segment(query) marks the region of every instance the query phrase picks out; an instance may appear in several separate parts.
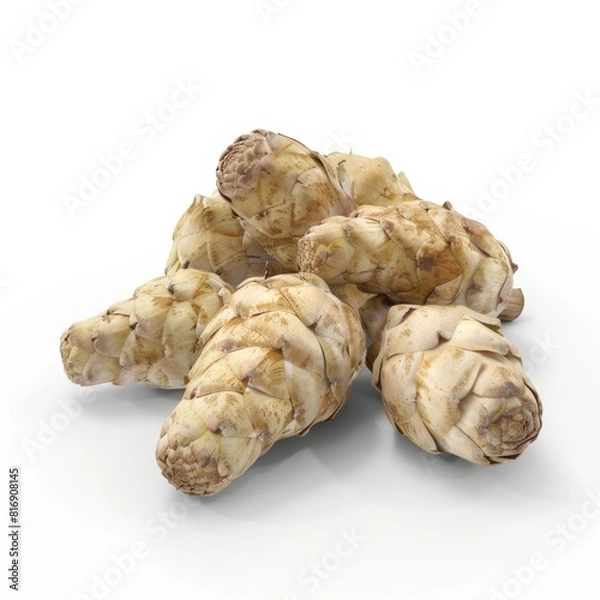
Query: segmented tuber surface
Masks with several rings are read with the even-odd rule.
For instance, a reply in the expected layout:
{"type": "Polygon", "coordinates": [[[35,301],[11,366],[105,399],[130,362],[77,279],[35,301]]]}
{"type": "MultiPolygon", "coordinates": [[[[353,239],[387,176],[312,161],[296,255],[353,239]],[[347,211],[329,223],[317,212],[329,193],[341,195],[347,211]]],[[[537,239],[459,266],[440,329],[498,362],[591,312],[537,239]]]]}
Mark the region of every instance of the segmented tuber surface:
{"type": "Polygon", "coordinates": [[[329,215],[348,214],[355,206],[339,182],[336,167],[330,160],[293,139],[279,134],[262,130],[256,130],[240,137],[221,155],[217,170],[217,182],[220,193],[230,202],[234,213],[242,219],[245,230],[273,256],[290,270],[297,271],[297,241],[311,226],[318,223],[329,215]]]}
{"type": "Polygon", "coordinates": [[[370,293],[386,294],[395,303],[430,304],[461,304],[485,314],[498,315],[507,303],[512,286],[514,266],[506,249],[481,223],[467,219],[452,209],[448,202],[442,206],[416,199],[405,201],[391,207],[363,205],[349,216],[334,216],[311,228],[298,244],[298,263],[300,270],[317,274],[331,285],[354,283],[360,290],[370,293]]]}
{"type": "Polygon", "coordinates": [[[229,204],[217,191],[210,196],[197,195],[192,203],[177,223],[173,236],[173,243],[165,271],[170,274],[182,269],[194,269],[214,272],[231,285],[235,287],[248,278],[262,275],[267,271],[274,273],[281,271],[282,267],[244,230],[239,219],[233,212],[229,204]]]}
{"type": "Polygon", "coordinates": [[[408,199],[412,199],[416,197],[408,180],[403,173],[396,174],[387,160],[381,157],[377,157],[372,159],[353,154],[333,153],[326,156],[337,166],[339,179],[343,188],[353,201],[356,206],[367,204],[372,205],[390,206],[408,199]]]}
{"type": "Polygon", "coordinates": [[[163,426],[157,449],[157,460],[165,477],[175,486],[190,494],[211,495],[221,490],[242,474],[279,439],[306,434],[315,423],[333,418],[348,398],[351,383],[364,366],[365,338],[356,313],[332,294],[326,284],[314,275],[286,274],[263,280],[250,280],[238,288],[201,336],[203,349],[190,374],[190,379],[183,398],[163,426]]]}
{"type": "Polygon", "coordinates": [[[398,306],[390,308],[380,343],[380,351],[373,365],[373,384],[380,389],[386,414],[401,432],[423,449],[431,453],[449,452],[474,463],[485,465],[503,462],[518,457],[537,436],[541,427],[542,408],[536,391],[523,369],[518,350],[501,334],[500,320],[482,315],[462,306],[398,306]]]}
{"type": "Polygon", "coordinates": [[[198,338],[206,326],[233,290],[215,274],[189,269],[153,279],[136,289],[132,298],[115,303],[105,313],[71,325],[62,335],[60,349],[65,372],[73,382],[82,385],[91,385],[110,382],[121,385],[143,382],[162,388],[180,388],[185,386],[189,370],[199,354],[198,338]]]}

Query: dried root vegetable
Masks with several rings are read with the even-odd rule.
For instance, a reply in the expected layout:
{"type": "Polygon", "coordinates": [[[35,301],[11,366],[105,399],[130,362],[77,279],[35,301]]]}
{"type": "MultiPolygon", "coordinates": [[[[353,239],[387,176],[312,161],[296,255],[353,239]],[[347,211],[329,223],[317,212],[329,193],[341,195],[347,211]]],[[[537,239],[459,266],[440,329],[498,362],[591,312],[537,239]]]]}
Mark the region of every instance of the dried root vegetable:
{"type": "Polygon", "coordinates": [[[243,228],[239,219],[233,212],[229,204],[217,191],[210,196],[197,195],[191,205],[182,216],[176,226],[173,236],[173,244],[165,271],[168,275],[182,269],[193,269],[213,272],[234,287],[247,278],[261,276],[267,271],[271,273],[281,272],[282,268],[243,228]]]}
{"type": "Polygon", "coordinates": [[[542,409],[537,392],[524,372],[518,351],[501,333],[499,320],[479,314],[463,306],[398,306],[390,309],[380,343],[380,351],[373,365],[372,383],[381,390],[386,415],[398,430],[427,452],[436,454],[449,452],[476,464],[489,465],[517,458],[537,436],[541,427],[542,409]]]}
{"type": "Polygon", "coordinates": [[[256,130],[240,137],[221,155],[217,170],[217,182],[219,191],[231,204],[233,212],[241,218],[245,231],[289,270],[296,271],[297,240],[312,226],[330,215],[348,214],[355,208],[352,200],[342,188],[335,165],[330,160],[293,139],[279,134],[262,130],[256,130]]]}
{"type": "Polygon", "coordinates": [[[71,325],[62,335],[60,349],[65,372],[72,382],[82,385],[91,385],[110,382],[121,385],[145,382],[158,388],[180,388],[186,386],[188,373],[199,354],[198,338],[206,326],[234,290],[215,274],[189,269],[153,279],[136,289],[132,298],[114,304],[105,313],[71,325]]]}
{"type": "Polygon", "coordinates": [[[298,247],[298,263],[300,270],[317,274],[331,285],[355,283],[361,291],[386,295],[395,303],[448,305],[455,304],[465,305],[479,312],[496,316],[501,313],[508,301],[513,281],[514,265],[506,248],[481,224],[466,218],[454,211],[448,202],[442,206],[416,199],[404,201],[391,207],[363,205],[349,216],[334,216],[311,228],[300,241],[298,247]]]}
{"type": "Polygon", "coordinates": [[[183,398],[163,426],[157,448],[157,460],[164,475],[173,485],[189,494],[212,495],[223,489],[243,473],[278,440],[295,435],[305,435],[315,423],[332,419],[347,400],[352,382],[364,366],[365,338],[358,318],[353,310],[335,297],[317,276],[303,274],[284,274],[261,280],[250,280],[239,287],[200,337],[203,349],[190,374],[190,379],[183,398]]]}

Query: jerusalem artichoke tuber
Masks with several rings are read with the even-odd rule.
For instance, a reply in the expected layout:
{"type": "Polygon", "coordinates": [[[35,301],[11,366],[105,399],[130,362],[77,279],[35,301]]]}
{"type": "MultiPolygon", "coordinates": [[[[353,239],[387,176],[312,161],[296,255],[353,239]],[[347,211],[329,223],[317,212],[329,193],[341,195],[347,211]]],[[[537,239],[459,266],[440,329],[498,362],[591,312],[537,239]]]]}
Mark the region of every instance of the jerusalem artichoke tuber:
{"type": "Polygon", "coordinates": [[[178,488],[189,494],[212,495],[223,489],[234,479],[241,475],[279,439],[306,434],[315,423],[332,419],[345,403],[353,380],[364,367],[365,338],[357,316],[352,309],[337,299],[320,279],[314,275],[285,274],[262,280],[248,280],[235,291],[201,336],[202,351],[190,374],[190,379],[183,398],[163,426],[157,448],[157,460],[165,477],[178,488]]]}
{"type": "Polygon", "coordinates": [[[217,170],[217,182],[220,193],[230,202],[234,213],[240,216],[245,230],[273,256],[290,270],[296,271],[297,242],[310,226],[331,215],[347,214],[353,210],[354,204],[339,182],[335,165],[325,157],[289,137],[262,130],[256,130],[240,137],[221,155],[217,170]]]}
{"type": "Polygon", "coordinates": [[[396,175],[386,159],[380,158],[371,159],[350,154],[335,153],[325,156],[313,151],[294,139],[264,130],[256,130],[247,135],[240,136],[221,156],[217,170],[217,182],[220,193],[231,203],[233,212],[239,216],[246,231],[289,270],[297,271],[297,242],[309,227],[332,215],[348,215],[357,205],[366,203],[390,205],[416,196],[403,173],[396,175]]]}
{"type": "Polygon", "coordinates": [[[163,475],[177,488],[189,494],[209,496],[222,491],[280,439],[307,433],[316,423],[332,419],[347,401],[352,383],[367,361],[374,385],[381,390],[386,415],[403,434],[429,453],[450,452],[477,464],[494,464],[518,457],[539,434],[542,410],[538,394],[524,372],[517,350],[502,336],[499,319],[513,320],[523,308],[523,294],[512,289],[514,265],[507,249],[484,226],[457,213],[448,202],[441,206],[417,198],[403,173],[395,174],[388,160],[335,152],[325,157],[289,137],[261,129],[240,137],[221,154],[217,169],[217,190],[210,196],[198,195],[176,225],[165,274],[139,287],[132,298],[116,303],[104,313],[73,325],[61,336],[61,355],[68,378],[81,385],[146,383],[161,388],[185,387],[183,398],[163,424],[155,455],[163,475]]]}
{"type": "Polygon", "coordinates": [[[474,463],[485,465],[498,463],[517,458],[537,436],[541,427],[542,408],[537,392],[524,371],[518,351],[502,334],[499,320],[460,306],[418,306],[398,305],[390,309],[380,341],[380,350],[372,369],[373,384],[380,389],[386,414],[401,432],[427,452],[438,454],[443,451],[454,454],[474,463]]]}
{"type": "Polygon", "coordinates": [[[405,201],[391,207],[363,205],[348,217],[334,216],[311,228],[300,241],[298,247],[298,263],[300,270],[317,274],[331,285],[354,283],[360,290],[370,293],[386,294],[393,302],[420,304],[462,304],[484,314],[498,315],[507,303],[512,286],[514,265],[505,246],[496,240],[484,226],[457,213],[448,202],[442,206],[416,199],[405,201]]]}
{"type": "Polygon", "coordinates": [[[190,269],[176,272],[171,275],[156,278],[137,288],[132,298],[116,303],[102,314],[74,324],[61,336],[60,350],[65,372],[73,382],[83,386],[111,382],[118,385],[133,384],[142,381],[159,388],[176,388],[185,386],[189,370],[199,354],[198,337],[233,290],[215,274],[190,269]]]}

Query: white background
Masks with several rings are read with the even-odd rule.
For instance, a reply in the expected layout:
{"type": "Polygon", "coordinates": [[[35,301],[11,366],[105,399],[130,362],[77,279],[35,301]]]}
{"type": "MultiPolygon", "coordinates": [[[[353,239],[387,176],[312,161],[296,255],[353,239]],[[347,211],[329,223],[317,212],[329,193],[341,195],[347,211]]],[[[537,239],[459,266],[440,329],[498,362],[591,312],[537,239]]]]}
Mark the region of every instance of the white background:
{"type": "Polygon", "coordinates": [[[203,2],[83,1],[55,24],[44,1],[22,0],[0,8],[2,91],[0,102],[1,159],[0,310],[2,321],[2,439],[4,463],[22,467],[21,599],[141,598],[153,595],[280,600],[287,598],[536,599],[597,598],[600,513],[587,499],[600,491],[598,460],[598,229],[600,130],[600,38],[595,4],[583,0],[356,2],[302,0],[203,2]],[[100,312],[146,280],[162,273],[173,227],[196,193],[211,193],[218,154],[236,137],[257,127],[283,132],[322,152],[350,149],[367,156],[383,155],[408,175],[418,195],[476,216],[507,244],[520,267],[516,282],[526,293],[526,311],[505,333],[520,349],[545,406],[544,427],[538,439],[517,462],[488,469],[425,454],[401,437],[386,420],[366,372],[357,383],[347,406],[333,423],[318,425],[306,438],[282,441],[244,476],[215,498],[187,500],[163,479],[153,457],[161,423],[178,401],[180,391],[161,392],[144,387],[79,389],[63,375],[58,349],[59,335],[71,323],[100,312]],[[100,167],[101,159],[128,143],[134,155],[95,197],[76,207],[64,200],[100,167]],[[186,80],[193,98],[176,114],[162,106],[186,80]],[[114,557],[133,550],[142,550],[125,574],[114,567],[114,557]],[[159,110],[171,121],[150,127],[147,115],[159,110]],[[344,534],[355,536],[354,546],[338,546],[344,534]],[[38,24],[52,33],[31,33],[38,24]]]}

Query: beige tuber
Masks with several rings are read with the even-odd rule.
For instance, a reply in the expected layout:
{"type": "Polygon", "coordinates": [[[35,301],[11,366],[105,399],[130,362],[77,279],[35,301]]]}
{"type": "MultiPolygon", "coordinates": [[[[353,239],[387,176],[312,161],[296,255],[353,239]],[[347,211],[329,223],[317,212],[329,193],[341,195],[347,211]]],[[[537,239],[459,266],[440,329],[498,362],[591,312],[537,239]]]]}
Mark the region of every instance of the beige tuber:
{"type": "Polygon", "coordinates": [[[159,388],[183,388],[188,381],[188,373],[199,353],[198,338],[233,290],[215,274],[193,270],[183,270],[170,275],[156,278],[137,288],[132,298],[115,303],[105,313],[71,325],[61,336],[60,350],[65,372],[73,382],[82,385],[91,385],[111,382],[119,386],[143,382],[159,388]]]}
{"type": "Polygon", "coordinates": [[[189,376],[190,380],[183,398],[163,426],[157,449],[157,460],[165,477],[178,488],[189,494],[212,495],[223,489],[243,473],[278,440],[295,435],[304,435],[318,422],[332,419],[346,402],[352,382],[364,367],[365,337],[355,312],[335,297],[317,276],[288,273],[263,280],[257,279],[247,281],[232,295],[201,336],[202,351],[189,376]]]}

